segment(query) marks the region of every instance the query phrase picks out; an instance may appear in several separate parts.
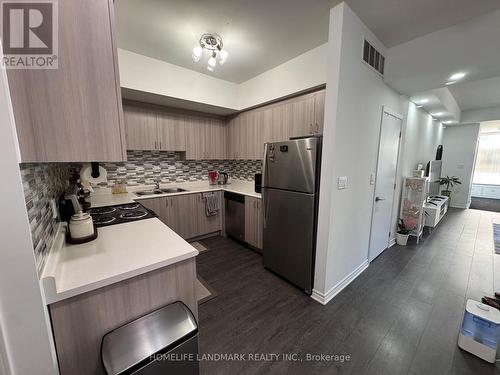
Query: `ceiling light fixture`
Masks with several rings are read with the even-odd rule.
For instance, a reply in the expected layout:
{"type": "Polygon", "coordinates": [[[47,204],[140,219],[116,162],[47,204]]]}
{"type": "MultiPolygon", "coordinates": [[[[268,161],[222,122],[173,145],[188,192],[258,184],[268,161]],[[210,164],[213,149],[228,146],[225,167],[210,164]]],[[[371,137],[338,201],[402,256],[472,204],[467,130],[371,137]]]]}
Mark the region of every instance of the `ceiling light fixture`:
{"type": "Polygon", "coordinates": [[[213,72],[218,62],[222,66],[226,61],[228,56],[228,52],[223,49],[223,43],[222,39],[218,34],[212,33],[205,33],[200,37],[199,42],[199,46],[194,46],[192,57],[194,62],[199,62],[205,50],[209,52],[210,56],[207,62],[207,70],[213,72]]]}
{"type": "Polygon", "coordinates": [[[444,115],[444,112],[438,112],[436,113],[432,113],[431,116],[436,117],[440,117],[444,115]]]}
{"type": "Polygon", "coordinates": [[[454,122],[451,120],[447,120],[449,121],[444,121],[444,124],[451,124],[454,122]]]}
{"type": "Polygon", "coordinates": [[[466,73],[462,72],[457,72],[450,76],[448,80],[451,81],[457,81],[464,78],[466,75],[466,73]]]}
{"type": "Polygon", "coordinates": [[[429,102],[429,99],[425,98],[418,100],[415,102],[415,104],[420,105],[424,104],[429,102]]]}

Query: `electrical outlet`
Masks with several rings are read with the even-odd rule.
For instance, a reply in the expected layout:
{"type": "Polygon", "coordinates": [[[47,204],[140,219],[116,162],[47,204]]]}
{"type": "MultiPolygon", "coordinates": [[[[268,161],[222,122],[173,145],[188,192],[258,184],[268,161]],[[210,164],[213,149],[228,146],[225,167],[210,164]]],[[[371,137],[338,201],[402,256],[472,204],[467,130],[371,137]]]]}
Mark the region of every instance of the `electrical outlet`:
{"type": "Polygon", "coordinates": [[[371,173],[370,176],[370,185],[375,185],[376,178],[375,173],[371,173]]]}
{"type": "Polygon", "coordinates": [[[338,177],[338,190],[348,189],[347,188],[348,184],[348,180],[347,176],[340,176],[342,177],[338,177]]]}

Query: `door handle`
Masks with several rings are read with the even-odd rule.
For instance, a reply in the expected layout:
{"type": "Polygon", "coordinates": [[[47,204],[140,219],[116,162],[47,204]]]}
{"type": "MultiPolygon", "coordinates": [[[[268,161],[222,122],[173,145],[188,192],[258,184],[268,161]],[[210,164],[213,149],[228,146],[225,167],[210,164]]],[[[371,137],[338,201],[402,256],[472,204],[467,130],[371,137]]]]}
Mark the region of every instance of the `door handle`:
{"type": "Polygon", "coordinates": [[[384,199],[386,198],[382,198],[377,196],[375,199],[375,202],[382,201],[386,200],[384,199]]]}

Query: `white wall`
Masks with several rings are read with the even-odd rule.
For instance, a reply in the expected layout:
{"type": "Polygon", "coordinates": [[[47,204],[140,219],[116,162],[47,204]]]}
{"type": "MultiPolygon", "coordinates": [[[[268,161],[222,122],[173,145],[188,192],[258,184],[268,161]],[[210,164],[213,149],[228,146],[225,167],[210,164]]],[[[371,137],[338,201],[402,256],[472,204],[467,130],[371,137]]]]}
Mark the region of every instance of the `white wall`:
{"type": "Polygon", "coordinates": [[[118,56],[120,75],[120,85],[124,88],[147,92],[158,95],[177,98],[225,108],[237,109],[237,84],[219,79],[159,60],[118,48],[118,56]]]}
{"type": "Polygon", "coordinates": [[[249,80],[242,83],[238,86],[238,109],[243,109],[251,107],[298,92],[324,84],[326,83],[327,61],[328,43],[324,44],[294,58],[249,80]]]}
{"type": "Polygon", "coordinates": [[[30,374],[57,374],[57,366],[51,350],[51,337],[47,325],[47,313],[43,301],[35,266],[35,262],[19,167],[19,158],[12,111],[5,70],[0,70],[0,128],[0,168],[3,180],[0,186],[0,205],[4,213],[0,216],[0,322],[5,348],[4,352],[11,374],[25,375],[30,374]]]}
{"type": "Polygon", "coordinates": [[[393,207],[393,226],[391,232],[391,241],[394,242],[401,200],[402,184],[404,177],[411,176],[418,164],[426,165],[429,160],[435,160],[437,146],[443,143],[443,134],[444,128],[442,124],[432,120],[431,116],[423,110],[418,108],[404,96],[402,96],[400,108],[404,117],[401,142],[397,176],[397,183],[395,191],[395,203],[393,207]]]}
{"type": "Polygon", "coordinates": [[[323,303],[330,299],[367,266],[369,241],[374,185],[370,185],[370,174],[376,172],[379,133],[383,106],[387,106],[396,112],[400,112],[400,102],[399,95],[387,86],[378,74],[365,64],[361,58],[363,37],[368,38],[383,54],[386,49],[344,2],[331,10],[330,21],[326,102],[325,110],[324,149],[322,160],[322,168],[315,280],[313,297],[323,303]],[[347,190],[336,190],[336,181],[339,176],[347,176],[349,181],[347,190]]]}
{"type": "Polygon", "coordinates": [[[443,163],[442,176],[456,176],[460,178],[462,184],[454,188],[451,199],[451,206],[461,208],[468,208],[470,204],[470,192],[474,167],[480,124],[471,124],[465,125],[449,126],[445,128],[443,140],[443,163]]]}
{"type": "Polygon", "coordinates": [[[144,92],[236,110],[241,110],[271,101],[286,96],[325,84],[326,76],[327,44],[324,44],[292,59],[241,84],[232,83],[204,74],[125,50],[118,49],[120,76],[120,87],[144,92]]]}

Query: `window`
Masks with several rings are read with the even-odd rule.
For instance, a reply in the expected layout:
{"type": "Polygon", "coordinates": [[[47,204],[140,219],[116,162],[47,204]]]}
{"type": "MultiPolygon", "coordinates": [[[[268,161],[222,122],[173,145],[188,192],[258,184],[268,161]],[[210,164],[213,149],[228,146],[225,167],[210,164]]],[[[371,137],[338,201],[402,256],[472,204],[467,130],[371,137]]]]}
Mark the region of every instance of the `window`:
{"type": "Polygon", "coordinates": [[[500,132],[495,133],[490,133],[480,134],[476,165],[473,179],[473,183],[479,184],[500,185],[500,132]]]}

